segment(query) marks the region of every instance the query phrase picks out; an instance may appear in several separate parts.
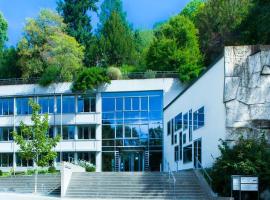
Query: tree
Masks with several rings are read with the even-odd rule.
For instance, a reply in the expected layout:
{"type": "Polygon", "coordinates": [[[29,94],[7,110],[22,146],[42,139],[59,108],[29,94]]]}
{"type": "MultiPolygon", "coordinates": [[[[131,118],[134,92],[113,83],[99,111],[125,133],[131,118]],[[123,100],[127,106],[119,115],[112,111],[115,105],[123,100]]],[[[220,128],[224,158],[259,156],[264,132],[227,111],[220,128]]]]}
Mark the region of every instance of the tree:
{"type": "Polygon", "coordinates": [[[128,24],[126,18],[126,14],[123,10],[122,0],[104,0],[102,4],[101,5],[101,10],[98,16],[99,16],[99,29],[100,31],[106,22],[111,16],[113,12],[117,12],[119,15],[123,23],[128,26],[128,24]]]}
{"type": "Polygon", "coordinates": [[[73,84],[72,91],[76,92],[80,92],[84,93],[90,90],[91,91],[95,89],[99,86],[106,83],[110,83],[110,81],[109,77],[108,77],[105,69],[98,67],[94,67],[90,68],[86,68],[81,72],[79,74],[77,78],[74,82],[73,84]]]}
{"type": "Polygon", "coordinates": [[[197,14],[196,26],[199,30],[201,48],[206,58],[206,64],[209,64],[215,60],[223,51],[224,45],[237,45],[242,42],[239,42],[239,37],[240,33],[236,31],[238,27],[246,18],[252,6],[252,0],[207,0],[205,4],[201,10],[200,8],[198,15],[197,14]]]}
{"type": "Polygon", "coordinates": [[[0,52],[0,78],[4,79],[9,78],[19,78],[21,77],[21,73],[20,69],[17,64],[18,56],[17,51],[14,47],[10,47],[8,48],[4,48],[2,52],[1,54],[0,52]]]}
{"type": "Polygon", "coordinates": [[[269,190],[270,174],[270,147],[266,140],[266,138],[263,134],[260,138],[257,135],[253,138],[248,138],[246,139],[242,136],[237,140],[235,145],[231,148],[226,142],[222,141],[222,143],[219,147],[221,154],[221,156],[217,158],[213,166],[210,170],[210,174],[213,179],[213,184],[215,191],[224,196],[230,196],[231,175],[238,175],[236,174],[245,175],[253,175],[255,174],[259,176],[260,184],[260,190],[262,191],[268,188],[269,190]],[[219,175],[222,173],[222,176],[219,175]]]}
{"type": "Polygon", "coordinates": [[[36,174],[35,179],[35,193],[37,190],[37,167],[43,167],[48,166],[50,161],[52,161],[56,158],[57,154],[53,149],[57,144],[61,140],[59,135],[51,139],[48,135],[49,126],[48,115],[40,115],[39,110],[40,112],[40,106],[32,100],[29,103],[32,109],[32,113],[31,120],[33,124],[31,125],[27,125],[23,122],[20,123],[20,133],[14,132],[13,133],[14,140],[16,144],[18,144],[20,149],[19,152],[22,158],[27,159],[32,159],[34,163],[35,167],[36,174]]]}
{"type": "Polygon", "coordinates": [[[194,24],[197,19],[197,16],[200,10],[203,8],[204,4],[203,0],[193,0],[189,2],[181,12],[181,14],[185,16],[186,17],[188,17],[194,24]]]}
{"type": "MultiPolygon", "coordinates": [[[[82,62],[84,53],[84,49],[73,37],[69,36],[64,32],[66,27],[61,16],[49,10],[42,10],[36,19],[29,19],[24,29],[24,35],[18,46],[18,51],[19,59],[18,64],[21,69],[23,78],[40,77],[46,80],[47,71],[52,71],[51,68],[55,68],[55,73],[49,75],[55,75],[49,79],[53,80],[60,81],[71,81],[73,77],[83,66],[82,62]]],[[[50,82],[46,82],[48,85],[50,82]]]]}
{"type": "Polygon", "coordinates": [[[166,23],[159,28],[155,33],[155,38],[150,47],[146,56],[146,60],[147,66],[151,69],[155,70],[168,71],[178,71],[180,79],[184,82],[188,82],[195,78],[199,75],[202,70],[202,62],[203,58],[200,52],[199,46],[198,35],[197,37],[198,32],[193,23],[187,18],[181,15],[172,18],[166,23]]]}
{"type": "Polygon", "coordinates": [[[108,66],[113,65],[120,66],[123,64],[131,64],[135,61],[134,55],[135,57],[135,47],[133,34],[131,30],[127,27],[118,13],[119,12],[113,12],[109,19],[105,23],[101,31],[99,43],[100,50],[99,51],[100,58],[103,64],[108,66]]]}
{"type": "Polygon", "coordinates": [[[89,67],[89,66],[93,65],[95,61],[92,57],[92,45],[94,45],[94,40],[92,32],[91,17],[92,16],[88,13],[91,12],[97,12],[97,8],[96,4],[99,0],[59,0],[57,9],[58,11],[64,19],[64,23],[68,24],[67,25],[67,33],[73,37],[75,37],[78,42],[85,47],[85,55],[84,64],[89,67]]]}
{"type": "Polygon", "coordinates": [[[2,13],[0,11],[0,50],[1,52],[3,48],[5,43],[7,40],[7,34],[8,24],[4,17],[2,13]]]}

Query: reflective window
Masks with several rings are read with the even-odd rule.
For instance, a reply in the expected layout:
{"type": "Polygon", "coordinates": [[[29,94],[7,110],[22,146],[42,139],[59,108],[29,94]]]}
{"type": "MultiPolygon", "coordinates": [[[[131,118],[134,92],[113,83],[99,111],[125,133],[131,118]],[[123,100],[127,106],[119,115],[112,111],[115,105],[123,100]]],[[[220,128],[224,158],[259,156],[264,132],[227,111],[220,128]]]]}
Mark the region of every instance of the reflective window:
{"type": "Polygon", "coordinates": [[[33,165],[33,161],[32,159],[28,159],[21,157],[19,153],[16,153],[16,163],[17,167],[32,167],[33,165]]]}
{"type": "Polygon", "coordinates": [[[178,114],[175,118],[175,131],[177,131],[181,129],[182,129],[182,113],[178,114]]]}
{"type": "Polygon", "coordinates": [[[200,128],[204,126],[205,122],[205,120],[204,107],[201,107],[201,108],[193,113],[193,130],[195,130],[200,128]]]}
{"type": "Polygon", "coordinates": [[[116,125],[116,138],[123,138],[123,126],[121,125],[116,125]]]}
{"type": "Polygon", "coordinates": [[[13,115],[14,113],[14,99],[12,98],[0,98],[0,115],[13,115]]]}
{"type": "Polygon", "coordinates": [[[111,111],[115,111],[115,99],[113,98],[103,98],[102,101],[102,110],[105,112],[111,111]]]}
{"type": "Polygon", "coordinates": [[[91,125],[89,126],[78,126],[78,139],[86,139],[84,140],[91,139],[96,139],[96,127],[95,125],[91,125]]]}
{"type": "Polygon", "coordinates": [[[75,126],[63,126],[62,129],[62,139],[65,140],[70,140],[74,139],[75,133],[75,126]]]}
{"type": "Polygon", "coordinates": [[[125,100],[125,110],[130,111],[128,110],[132,110],[132,106],[131,108],[132,103],[130,102],[132,102],[132,98],[130,97],[126,97],[125,100]]]}
{"type": "Polygon", "coordinates": [[[122,111],[123,109],[123,98],[116,98],[116,110],[118,111],[122,111]]]}
{"type": "Polygon", "coordinates": [[[192,145],[187,145],[189,146],[184,147],[183,152],[183,162],[185,163],[192,162],[192,145]]]}
{"type": "Polygon", "coordinates": [[[148,111],[148,97],[141,97],[141,110],[148,111]]]}
{"type": "Polygon", "coordinates": [[[162,102],[162,98],[159,96],[150,96],[149,100],[150,102],[149,101],[150,106],[150,110],[162,110],[163,105],[162,102]]]}
{"type": "Polygon", "coordinates": [[[192,129],[193,131],[192,124],[192,110],[190,110],[189,113],[189,126],[188,124],[189,128],[189,141],[192,141],[192,129]]]}
{"type": "Polygon", "coordinates": [[[96,153],[94,152],[80,152],[76,153],[78,154],[78,160],[88,161],[89,162],[93,164],[94,165],[96,165],[96,153]]]}
{"type": "Polygon", "coordinates": [[[8,141],[13,140],[12,131],[13,133],[13,127],[1,127],[0,130],[0,141],[8,141]]]}
{"type": "Polygon", "coordinates": [[[174,158],[175,162],[179,160],[179,148],[177,145],[174,150],[174,158]]]}
{"type": "Polygon", "coordinates": [[[77,107],[78,112],[96,112],[96,101],[95,97],[79,96],[78,97],[77,101],[77,105],[78,109],[77,107]]]}
{"type": "Polygon", "coordinates": [[[135,110],[139,110],[139,105],[140,107],[139,102],[139,97],[133,97],[132,100],[132,110],[137,111],[135,110]]]}
{"type": "Polygon", "coordinates": [[[188,127],[188,113],[186,113],[185,115],[184,113],[183,120],[183,130],[186,130],[188,127]]]}
{"type": "Polygon", "coordinates": [[[113,125],[103,125],[102,128],[102,138],[105,139],[114,139],[115,137],[115,126],[113,125]]]}
{"type": "Polygon", "coordinates": [[[60,114],[62,109],[60,108],[62,108],[61,97],[62,96],[57,96],[56,101],[57,106],[56,104],[57,108],[57,113],[60,114]]]}
{"type": "Polygon", "coordinates": [[[54,97],[38,97],[38,103],[40,106],[40,113],[54,113],[54,97]]]}
{"type": "Polygon", "coordinates": [[[49,138],[54,138],[54,127],[50,126],[52,127],[49,127],[48,134],[49,138]]]}
{"type": "Polygon", "coordinates": [[[0,167],[12,167],[13,165],[13,154],[11,153],[0,153],[0,167]]]}
{"type": "Polygon", "coordinates": [[[75,155],[74,157],[74,152],[62,152],[62,161],[71,162],[71,163],[74,162],[75,155]]]}
{"type": "Polygon", "coordinates": [[[29,102],[30,98],[17,98],[16,101],[17,114],[20,115],[27,115],[32,113],[32,109],[30,105],[29,106],[29,102]]]}
{"type": "Polygon", "coordinates": [[[73,96],[63,96],[62,99],[62,113],[75,113],[75,97],[73,96]]]}

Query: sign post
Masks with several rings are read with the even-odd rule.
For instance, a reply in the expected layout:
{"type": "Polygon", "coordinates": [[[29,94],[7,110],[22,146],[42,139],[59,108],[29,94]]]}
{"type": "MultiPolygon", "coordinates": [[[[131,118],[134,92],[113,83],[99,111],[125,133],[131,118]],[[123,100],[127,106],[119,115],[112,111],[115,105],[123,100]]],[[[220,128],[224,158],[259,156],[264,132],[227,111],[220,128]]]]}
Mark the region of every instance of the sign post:
{"type": "Polygon", "coordinates": [[[231,178],[231,197],[233,197],[233,191],[239,191],[239,199],[241,200],[242,191],[249,192],[257,192],[258,194],[258,200],[259,200],[259,180],[257,176],[246,176],[236,175],[232,175],[231,178]]]}

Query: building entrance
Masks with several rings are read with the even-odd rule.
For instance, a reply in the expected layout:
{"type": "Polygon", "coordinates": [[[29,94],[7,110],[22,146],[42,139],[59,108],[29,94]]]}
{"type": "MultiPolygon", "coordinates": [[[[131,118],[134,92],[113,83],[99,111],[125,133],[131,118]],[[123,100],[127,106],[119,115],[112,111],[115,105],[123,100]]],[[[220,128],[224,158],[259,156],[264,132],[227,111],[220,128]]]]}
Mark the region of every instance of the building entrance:
{"type": "Polygon", "coordinates": [[[142,151],[122,151],[124,152],[120,152],[120,171],[125,172],[131,172],[144,171],[144,155],[142,151]]]}

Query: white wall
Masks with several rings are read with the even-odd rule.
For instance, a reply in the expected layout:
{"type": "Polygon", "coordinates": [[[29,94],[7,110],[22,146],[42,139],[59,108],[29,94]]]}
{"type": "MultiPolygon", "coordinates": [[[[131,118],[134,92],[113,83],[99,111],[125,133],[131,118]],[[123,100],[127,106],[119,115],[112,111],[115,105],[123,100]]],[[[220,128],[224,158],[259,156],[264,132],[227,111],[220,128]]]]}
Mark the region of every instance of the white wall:
{"type": "MultiPolygon", "coordinates": [[[[218,146],[220,138],[225,138],[225,108],[223,102],[224,74],[224,58],[222,58],[205,74],[198,80],[186,91],[169,107],[164,111],[164,157],[169,163],[172,170],[177,170],[177,165],[174,160],[174,148],[176,145],[171,145],[171,135],[167,136],[167,122],[182,112],[184,114],[191,109],[193,112],[204,106],[205,110],[205,126],[197,130],[193,131],[193,141],[189,142],[188,137],[188,131],[184,131],[187,135],[187,143],[182,145],[183,147],[193,143],[194,140],[202,138],[202,165],[205,167],[211,166],[214,160],[219,154],[218,146]]],[[[179,170],[184,169],[193,168],[193,162],[186,164],[179,161],[179,170]]],[[[179,130],[177,133],[177,146],[179,143],[179,130]]]]}

